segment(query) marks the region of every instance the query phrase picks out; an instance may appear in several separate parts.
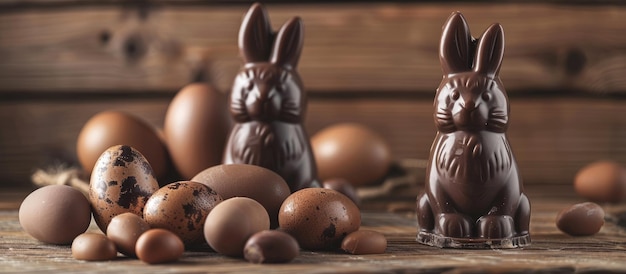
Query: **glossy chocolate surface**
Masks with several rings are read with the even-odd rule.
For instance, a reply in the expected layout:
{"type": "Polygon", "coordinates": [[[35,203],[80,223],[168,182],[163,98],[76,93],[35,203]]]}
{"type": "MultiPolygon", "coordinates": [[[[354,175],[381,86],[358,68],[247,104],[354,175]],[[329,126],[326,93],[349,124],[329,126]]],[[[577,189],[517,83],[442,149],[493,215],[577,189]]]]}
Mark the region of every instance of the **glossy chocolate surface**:
{"type": "Polygon", "coordinates": [[[281,175],[289,185],[291,192],[308,187],[319,187],[316,168],[310,143],[302,123],[306,109],[306,95],[299,75],[296,69],[303,45],[303,26],[300,18],[295,17],[287,21],[277,33],[273,33],[266,10],[258,3],[252,6],[243,20],[239,35],[239,48],[245,64],[236,77],[230,98],[230,110],[236,123],[228,140],[223,160],[223,164],[250,164],[265,167],[281,175]]]}
{"type": "Polygon", "coordinates": [[[509,119],[509,105],[507,95],[498,75],[504,52],[504,36],[502,27],[498,24],[491,25],[478,40],[471,36],[467,22],[460,12],[455,12],[449,18],[443,30],[440,47],[440,59],[444,75],[436,94],[434,118],[438,131],[431,148],[430,161],[426,177],[425,193],[417,198],[417,209],[419,229],[417,241],[425,244],[440,247],[467,248],[513,248],[530,244],[529,232],[530,204],[528,199],[523,193],[523,187],[515,159],[506,135],[509,119]]]}

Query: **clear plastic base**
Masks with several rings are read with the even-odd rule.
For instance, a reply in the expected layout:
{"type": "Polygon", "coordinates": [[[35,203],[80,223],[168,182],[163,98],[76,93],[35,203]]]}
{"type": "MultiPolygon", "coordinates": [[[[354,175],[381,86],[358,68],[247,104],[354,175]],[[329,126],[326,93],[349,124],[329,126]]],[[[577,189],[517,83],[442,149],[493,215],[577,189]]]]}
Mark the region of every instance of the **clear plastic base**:
{"type": "Polygon", "coordinates": [[[497,239],[475,238],[456,238],[448,237],[424,231],[420,231],[417,236],[417,242],[427,245],[436,247],[445,248],[472,249],[506,249],[519,248],[529,246],[531,242],[529,234],[508,238],[497,239]]]}

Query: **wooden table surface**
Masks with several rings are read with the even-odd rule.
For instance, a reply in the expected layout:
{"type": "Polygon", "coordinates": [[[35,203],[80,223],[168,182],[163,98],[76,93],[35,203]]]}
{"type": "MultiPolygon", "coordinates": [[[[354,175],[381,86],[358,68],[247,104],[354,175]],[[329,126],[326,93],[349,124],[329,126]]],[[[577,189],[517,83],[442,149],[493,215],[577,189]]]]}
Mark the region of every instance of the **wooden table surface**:
{"type": "MultiPolygon", "coordinates": [[[[386,254],[374,255],[351,255],[338,252],[317,252],[303,251],[291,264],[259,265],[249,263],[241,259],[225,257],[210,251],[203,250],[187,251],[179,262],[163,265],[149,265],[135,259],[124,258],[121,254],[116,260],[103,262],[86,262],[73,259],[69,247],[45,244],[33,239],[21,229],[17,215],[17,209],[21,200],[28,194],[23,191],[4,190],[0,195],[0,272],[45,272],[79,273],[90,272],[173,273],[234,273],[238,272],[289,273],[504,273],[626,273],[626,230],[620,226],[620,212],[626,211],[625,205],[602,205],[607,212],[606,223],[597,235],[586,237],[572,237],[559,232],[554,223],[557,212],[571,204],[584,201],[575,196],[570,189],[543,187],[537,187],[527,190],[532,203],[532,214],[531,227],[532,245],[522,249],[488,250],[471,250],[441,249],[421,245],[415,242],[416,222],[413,213],[390,213],[383,210],[363,210],[362,227],[384,233],[389,241],[386,254]]],[[[93,223],[89,230],[98,230],[93,223]]],[[[400,202],[411,203],[406,200],[400,202]]]]}

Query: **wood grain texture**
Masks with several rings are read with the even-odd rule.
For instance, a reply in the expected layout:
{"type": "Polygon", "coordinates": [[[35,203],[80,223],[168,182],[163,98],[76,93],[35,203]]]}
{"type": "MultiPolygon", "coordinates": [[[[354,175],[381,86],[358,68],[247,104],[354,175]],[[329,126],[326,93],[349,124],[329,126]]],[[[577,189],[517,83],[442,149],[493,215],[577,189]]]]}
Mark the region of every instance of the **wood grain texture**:
{"type": "MultiPolygon", "coordinates": [[[[70,273],[81,273],[94,271],[112,273],[119,272],[146,273],[194,273],[199,272],[228,273],[441,273],[623,273],[626,267],[624,228],[616,225],[616,214],[624,211],[624,207],[604,207],[608,214],[607,222],[598,234],[587,237],[570,237],[557,230],[554,222],[557,212],[571,204],[582,201],[566,189],[545,189],[541,186],[533,186],[528,193],[533,204],[531,220],[532,245],[523,249],[499,250],[474,250],[440,249],[417,244],[415,238],[417,229],[414,214],[394,214],[381,211],[363,211],[361,229],[375,230],[384,234],[389,242],[385,254],[367,255],[351,255],[336,251],[312,252],[303,250],[295,260],[288,264],[260,265],[248,263],[241,259],[225,257],[207,250],[186,251],[181,261],[165,265],[147,265],[135,259],[120,257],[113,261],[97,262],[76,261],[72,258],[69,246],[58,246],[41,243],[28,236],[20,227],[15,208],[0,210],[0,248],[3,252],[0,272],[41,272],[46,271],[70,273]]],[[[97,227],[93,222],[90,230],[97,233],[97,227]]],[[[22,193],[11,197],[24,197],[22,193]]],[[[13,200],[13,204],[19,204],[19,200],[13,200]]]]}
{"type": "MultiPolygon", "coordinates": [[[[612,159],[626,165],[626,120],[621,117],[626,111],[626,104],[621,100],[578,98],[518,98],[511,101],[511,119],[508,135],[526,184],[570,184],[577,170],[590,162],[602,159],[612,159]]],[[[29,175],[37,168],[46,167],[57,162],[76,163],[75,142],[82,125],[97,112],[110,109],[124,110],[136,114],[158,127],[162,125],[169,98],[156,98],[148,100],[131,100],[121,98],[95,101],[18,101],[0,102],[0,186],[30,184],[29,175]]],[[[330,125],[345,122],[354,122],[364,124],[379,133],[389,142],[394,159],[426,159],[435,134],[431,100],[413,99],[346,99],[337,100],[318,99],[309,101],[308,112],[305,125],[310,136],[330,125]]]]}
{"type": "MultiPolygon", "coordinates": [[[[626,91],[626,39],[623,34],[626,29],[626,7],[621,5],[569,5],[510,3],[375,3],[334,3],[289,5],[276,3],[267,5],[275,29],[291,16],[300,15],[305,23],[305,45],[299,68],[307,88],[314,93],[393,91],[411,93],[430,92],[436,88],[441,78],[437,50],[442,25],[452,11],[461,10],[468,20],[474,36],[479,36],[490,23],[499,22],[505,27],[506,51],[501,75],[506,87],[512,92],[536,90],[561,91],[565,94],[582,91],[600,93],[620,93],[626,91]]],[[[127,8],[123,4],[98,6],[70,2],[55,9],[21,8],[0,12],[0,94],[28,92],[101,92],[172,93],[192,79],[212,77],[221,88],[228,89],[240,64],[236,45],[236,38],[241,18],[249,6],[244,3],[225,5],[157,5],[153,7],[127,8]]]]}

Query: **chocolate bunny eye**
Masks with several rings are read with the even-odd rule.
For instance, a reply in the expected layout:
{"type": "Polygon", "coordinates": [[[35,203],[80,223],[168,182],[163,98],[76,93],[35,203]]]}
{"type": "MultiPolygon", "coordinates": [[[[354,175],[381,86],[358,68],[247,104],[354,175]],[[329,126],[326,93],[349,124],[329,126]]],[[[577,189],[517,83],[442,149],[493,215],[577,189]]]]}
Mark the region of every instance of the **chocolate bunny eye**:
{"type": "Polygon", "coordinates": [[[452,99],[456,101],[457,100],[460,98],[460,94],[457,90],[453,90],[450,96],[451,96],[452,99]]]}
{"type": "Polygon", "coordinates": [[[484,101],[490,101],[492,96],[490,93],[486,92],[484,92],[481,96],[484,101]]]}

